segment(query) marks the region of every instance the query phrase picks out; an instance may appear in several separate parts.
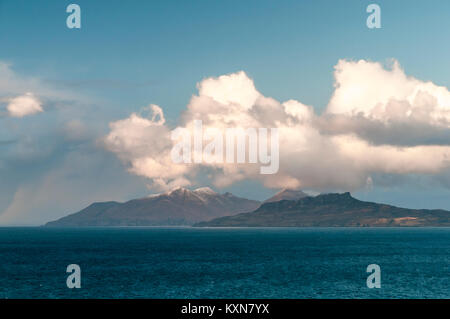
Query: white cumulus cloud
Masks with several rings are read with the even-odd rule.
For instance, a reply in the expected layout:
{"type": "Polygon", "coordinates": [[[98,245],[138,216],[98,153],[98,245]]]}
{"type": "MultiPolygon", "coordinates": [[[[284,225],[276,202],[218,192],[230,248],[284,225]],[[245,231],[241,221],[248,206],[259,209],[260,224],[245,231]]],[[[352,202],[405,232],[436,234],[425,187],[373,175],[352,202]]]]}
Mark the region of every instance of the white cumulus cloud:
{"type": "Polygon", "coordinates": [[[40,101],[31,93],[25,93],[27,94],[10,99],[8,104],[6,108],[8,113],[11,117],[22,117],[38,113],[43,112],[43,109],[40,101]]]}
{"type": "Polygon", "coordinates": [[[132,113],[129,118],[110,123],[110,132],[105,138],[103,142],[107,149],[117,154],[120,159],[127,165],[130,172],[151,179],[153,187],[160,189],[166,189],[175,186],[186,186],[190,184],[184,176],[190,169],[186,165],[174,164],[171,159],[170,153],[172,145],[170,137],[170,131],[165,125],[165,120],[162,110],[159,106],[152,104],[144,110],[151,112],[151,118],[147,118],[140,114],[132,113]]]}
{"type": "Polygon", "coordinates": [[[450,121],[450,91],[445,87],[436,85],[431,82],[424,82],[412,77],[407,76],[401,68],[398,62],[394,60],[390,69],[385,69],[381,63],[371,62],[364,60],[354,61],[340,60],[335,67],[335,91],[329,103],[327,113],[352,115],[360,113],[366,116],[387,121],[391,120],[402,121],[411,121],[426,122],[438,125],[448,125],[450,121]]]}
{"type": "Polygon", "coordinates": [[[162,108],[152,105],[152,118],[134,113],[127,118],[110,124],[111,131],[104,139],[105,146],[122,160],[130,172],[149,179],[153,186],[170,187],[177,185],[195,184],[200,176],[206,176],[219,188],[244,179],[254,179],[271,188],[290,187],[302,187],[319,190],[328,189],[341,189],[352,190],[365,187],[373,174],[386,174],[402,176],[410,174],[438,175],[450,168],[450,141],[446,141],[450,120],[450,93],[447,88],[407,76],[395,60],[389,69],[377,62],[340,60],[335,67],[335,91],[324,114],[315,114],[314,108],[296,100],[280,101],[265,96],[257,90],[252,79],[243,71],[202,80],[197,86],[198,94],[192,97],[181,117],[179,126],[192,130],[196,119],[203,121],[203,129],[250,128],[279,128],[280,158],[279,171],[272,175],[261,175],[257,164],[225,164],[221,163],[175,164],[171,161],[170,152],[175,142],[170,139],[171,128],[165,123],[162,108]]]}

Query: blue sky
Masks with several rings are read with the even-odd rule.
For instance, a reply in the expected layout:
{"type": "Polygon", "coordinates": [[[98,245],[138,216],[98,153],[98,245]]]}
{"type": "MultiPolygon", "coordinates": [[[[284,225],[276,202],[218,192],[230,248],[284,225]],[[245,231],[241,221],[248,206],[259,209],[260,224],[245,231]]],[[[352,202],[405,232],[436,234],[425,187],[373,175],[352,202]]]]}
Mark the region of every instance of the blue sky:
{"type": "Polygon", "coordinates": [[[169,115],[175,118],[195,90],[195,84],[203,78],[243,70],[255,79],[257,87],[267,95],[282,100],[295,98],[319,108],[325,107],[332,92],[332,68],[340,58],[360,58],[382,61],[391,58],[397,58],[407,72],[421,79],[449,86],[448,71],[450,67],[448,56],[450,45],[446,31],[450,29],[448,1],[376,1],[382,8],[382,29],[370,30],[364,25],[368,14],[364,10],[371,1],[222,1],[131,1],[126,4],[122,1],[77,1],[82,10],[82,30],[71,30],[65,27],[65,8],[71,1],[2,1],[0,8],[0,34],[2,42],[1,59],[12,62],[18,72],[40,76],[48,80],[76,86],[81,90],[112,99],[125,113],[151,101],[166,108],[169,115]],[[110,89],[115,83],[120,89],[110,89]]]}
{"type": "MultiPolygon", "coordinates": [[[[0,189],[5,192],[0,198],[0,212],[10,206],[19,188],[41,183],[45,174],[61,164],[68,151],[53,140],[68,119],[79,119],[89,127],[89,134],[94,139],[108,132],[108,123],[121,119],[151,103],[161,106],[169,124],[176,125],[191,96],[196,93],[196,84],[206,77],[213,77],[243,70],[254,80],[256,88],[265,95],[280,101],[294,99],[313,106],[319,115],[326,108],[334,89],[333,67],[342,59],[378,61],[384,63],[394,57],[409,76],[450,88],[450,1],[437,1],[265,1],[125,1],[46,1],[0,0],[0,61],[7,63],[20,78],[38,78],[42,86],[70,93],[69,101],[80,99],[67,109],[51,108],[49,114],[21,119],[0,118],[0,143],[39,135],[39,149],[48,143],[56,146],[39,161],[33,157],[29,163],[0,166],[0,189]],[[374,2],[381,6],[383,28],[375,30],[366,28],[366,6],[374,2]],[[82,9],[82,29],[69,30],[65,24],[67,14],[64,9],[71,3],[77,3],[82,9]]],[[[410,207],[442,207],[450,209],[448,189],[439,185],[408,182],[390,187],[375,185],[374,189],[357,192],[361,198],[383,201],[410,207]]],[[[110,194],[119,200],[146,195],[145,180],[127,173],[117,160],[105,174],[104,181],[127,180],[128,187],[110,194]]],[[[254,182],[241,182],[225,189],[241,195],[261,199],[274,192],[254,182]]],[[[94,199],[79,193],[80,200],[67,201],[67,210],[28,219],[27,214],[21,215],[24,223],[43,221],[83,207],[94,199]]],[[[92,187],[88,176],[84,176],[81,185],[92,187]]],[[[106,191],[96,195],[98,200],[109,199],[106,191]]],[[[69,180],[83,173],[77,170],[69,180]]],[[[61,198],[61,207],[66,204],[61,198]]]]}

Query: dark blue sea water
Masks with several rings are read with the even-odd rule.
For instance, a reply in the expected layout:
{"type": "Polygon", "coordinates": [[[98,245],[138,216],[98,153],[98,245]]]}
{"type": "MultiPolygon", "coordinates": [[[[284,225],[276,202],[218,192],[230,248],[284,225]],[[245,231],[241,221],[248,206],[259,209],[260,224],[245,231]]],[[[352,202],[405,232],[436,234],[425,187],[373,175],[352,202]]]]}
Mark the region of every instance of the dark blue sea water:
{"type": "Polygon", "coordinates": [[[173,228],[96,228],[74,229],[36,228],[0,228],[0,298],[450,298],[450,229],[440,228],[387,228],[383,229],[367,228],[306,228],[213,229],[173,228]],[[82,289],[68,289],[66,285],[66,267],[70,264],[77,264],[81,266],[82,289]],[[366,266],[375,263],[381,266],[381,289],[369,289],[366,285],[366,266]]]}

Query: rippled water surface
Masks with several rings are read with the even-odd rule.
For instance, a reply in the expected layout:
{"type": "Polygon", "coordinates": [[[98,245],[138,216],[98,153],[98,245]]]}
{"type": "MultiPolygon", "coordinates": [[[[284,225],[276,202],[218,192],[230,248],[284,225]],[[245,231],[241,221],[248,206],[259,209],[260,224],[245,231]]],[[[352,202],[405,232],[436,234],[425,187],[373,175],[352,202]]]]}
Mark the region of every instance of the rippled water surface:
{"type": "Polygon", "coordinates": [[[345,228],[267,228],[245,229],[147,228],[97,228],[71,229],[38,227],[34,228],[0,228],[0,298],[450,298],[450,229],[442,228],[345,228]],[[82,289],[68,289],[66,285],[66,267],[70,264],[78,264],[81,268],[82,289]],[[381,268],[381,289],[368,289],[366,285],[366,267],[370,264],[378,264],[381,268]]]}

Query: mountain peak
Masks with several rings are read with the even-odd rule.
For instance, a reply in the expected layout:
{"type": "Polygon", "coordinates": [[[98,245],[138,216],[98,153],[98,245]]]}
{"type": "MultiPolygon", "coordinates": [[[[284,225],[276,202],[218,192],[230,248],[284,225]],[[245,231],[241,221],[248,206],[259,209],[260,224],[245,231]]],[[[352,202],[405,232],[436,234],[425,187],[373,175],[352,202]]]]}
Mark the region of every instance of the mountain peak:
{"type": "Polygon", "coordinates": [[[189,189],[182,187],[178,186],[167,192],[165,194],[169,195],[176,194],[180,194],[188,192],[188,193],[191,192],[189,189]]]}
{"type": "Polygon", "coordinates": [[[170,197],[177,196],[192,196],[196,197],[200,199],[204,196],[206,195],[212,196],[219,195],[218,193],[213,190],[209,187],[201,187],[194,190],[191,190],[187,188],[178,186],[170,190],[163,193],[154,194],[150,195],[147,197],[148,199],[155,198],[162,196],[166,196],[170,197]]]}
{"type": "Polygon", "coordinates": [[[335,200],[350,199],[354,199],[351,194],[350,192],[345,192],[343,193],[327,193],[318,195],[317,198],[325,198],[329,200],[335,200]]]}
{"type": "Polygon", "coordinates": [[[194,190],[195,193],[208,194],[215,195],[218,193],[216,192],[209,187],[201,187],[194,190]]]}
{"type": "Polygon", "coordinates": [[[310,196],[301,190],[297,190],[285,188],[280,191],[270,198],[265,201],[264,202],[264,203],[275,202],[283,200],[296,200],[310,196]]]}

